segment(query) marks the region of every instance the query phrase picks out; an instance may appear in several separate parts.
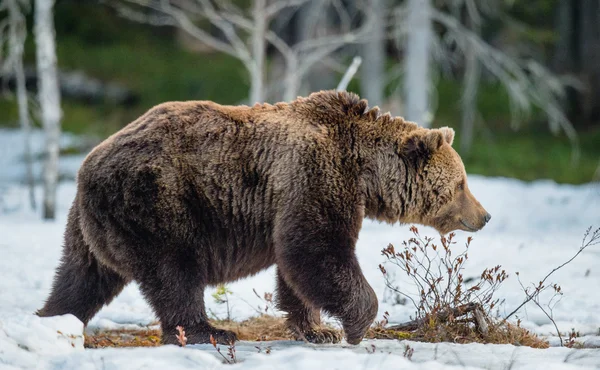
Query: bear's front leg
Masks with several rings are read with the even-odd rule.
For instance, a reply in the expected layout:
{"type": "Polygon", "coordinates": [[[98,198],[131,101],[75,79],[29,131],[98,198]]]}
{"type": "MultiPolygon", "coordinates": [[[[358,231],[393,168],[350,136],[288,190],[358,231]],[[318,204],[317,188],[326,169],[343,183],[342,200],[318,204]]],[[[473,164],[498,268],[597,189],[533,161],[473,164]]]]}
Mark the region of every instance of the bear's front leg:
{"type": "MultiPolygon", "coordinates": [[[[283,278],[298,298],[310,306],[322,309],[341,321],[346,335],[347,343],[358,344],[362,339],[377,315],[378,303],[375,293],[364,277],[357,260],[354,249],[362,219],[335,215],[330,207],[327,212],[330,220],[300,213],[282,215],[276,227],[275,236],[276,263],[283,278]]],[[[356,212],[357,218],[361,212],[356,212]]]]}
{"type": "Polygon", "coordinates": [[[278,308],[286,313],[286,325],[288,329],[294,335],[296,340],[305,340],[309,342],[317,344],[328,343],[339,343],[342,338],[340,331],[338,330],[321,327],[320,313],[320,309],[315,307],[310,306],[295,294],[291,287],[286,283],[279,269],[277,272],[277,292],[276,299],[278,308]]]}

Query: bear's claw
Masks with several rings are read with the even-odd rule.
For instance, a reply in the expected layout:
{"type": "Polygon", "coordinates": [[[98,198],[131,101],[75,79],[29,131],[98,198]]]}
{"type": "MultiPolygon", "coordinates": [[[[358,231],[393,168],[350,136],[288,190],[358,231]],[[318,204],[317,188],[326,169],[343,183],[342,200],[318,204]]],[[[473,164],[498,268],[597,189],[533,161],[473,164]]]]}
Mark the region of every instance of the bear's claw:
{"type": "Polygon", "coordinates": [[[306,332],[304,332],[302,336],[297,336],[297,340],[301,340],[306,339],[308,342],[316,344],[332,344],[339,343],[343,337],[342,333],[338,330],[322,328],[312,329],[306,332]]]}

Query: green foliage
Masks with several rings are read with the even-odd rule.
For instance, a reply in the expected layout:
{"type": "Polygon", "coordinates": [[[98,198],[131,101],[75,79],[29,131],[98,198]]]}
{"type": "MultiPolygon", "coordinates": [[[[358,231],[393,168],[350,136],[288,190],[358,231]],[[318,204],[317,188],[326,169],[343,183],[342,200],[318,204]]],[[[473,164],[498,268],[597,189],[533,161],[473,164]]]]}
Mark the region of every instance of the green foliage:
{"type": "Polygon", "coordinates": [[[228,301],[228,295],[232,293],[226,285],[223,284],[218,286],[216,291],[212,294],[212,296],[216,303],[220,304],[227,303],[228,301]]]}

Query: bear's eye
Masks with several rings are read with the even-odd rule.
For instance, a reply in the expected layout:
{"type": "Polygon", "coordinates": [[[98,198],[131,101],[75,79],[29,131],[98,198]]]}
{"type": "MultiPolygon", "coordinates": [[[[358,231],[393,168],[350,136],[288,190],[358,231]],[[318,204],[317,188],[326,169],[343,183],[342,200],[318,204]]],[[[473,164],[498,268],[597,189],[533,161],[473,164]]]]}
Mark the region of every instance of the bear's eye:
{"type": "Polygon", "coordinates": [[[460,191],[464,190],[464,185],[462,182],[457,185],[457,189],[460,191]]]}

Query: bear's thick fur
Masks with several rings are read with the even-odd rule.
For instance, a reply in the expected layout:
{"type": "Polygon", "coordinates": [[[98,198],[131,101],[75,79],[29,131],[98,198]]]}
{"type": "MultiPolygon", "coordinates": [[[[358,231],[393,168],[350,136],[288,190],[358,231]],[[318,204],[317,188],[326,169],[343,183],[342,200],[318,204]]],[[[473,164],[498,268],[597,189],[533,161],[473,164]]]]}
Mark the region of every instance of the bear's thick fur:
{"type": "Polygon", "coordinates": [[[184,326],[189,343],[208,342],[211,334],[222,344],[235,340],[235,334],[209,326],[204,304],[204,287],[229,282],[257,273],[273,264],[277,264],[277,303],[287,314],[288,325],[298,336],[316,342],[337,340],[335,334],[319,329],[321,309],[341,320],[348,343],[358,343],[376,316],[378,305],[376,295],[362,274],[354,249],[364,217],[390,222],[417,223],[433,226],[443,234],[455,229],[475,231],[489,221],[489,216],[467,189],[465,171],[459,156],[451,147],[453,131],[447,128],[430,130],[366,107],[368,103],[352,93],[325,91],[288,103],[232,107],[204,101],[165,103],[155,107],[96,147],[87,157],[78,174],[78,191],[69,215],[61,263],[58,267],[51,295],[38,314],[48,316],[71,313],[86,323],[130,281],[136,281],[160,320],[163,331],[163,343],[176,343],[176,325],[184,326]]]}

